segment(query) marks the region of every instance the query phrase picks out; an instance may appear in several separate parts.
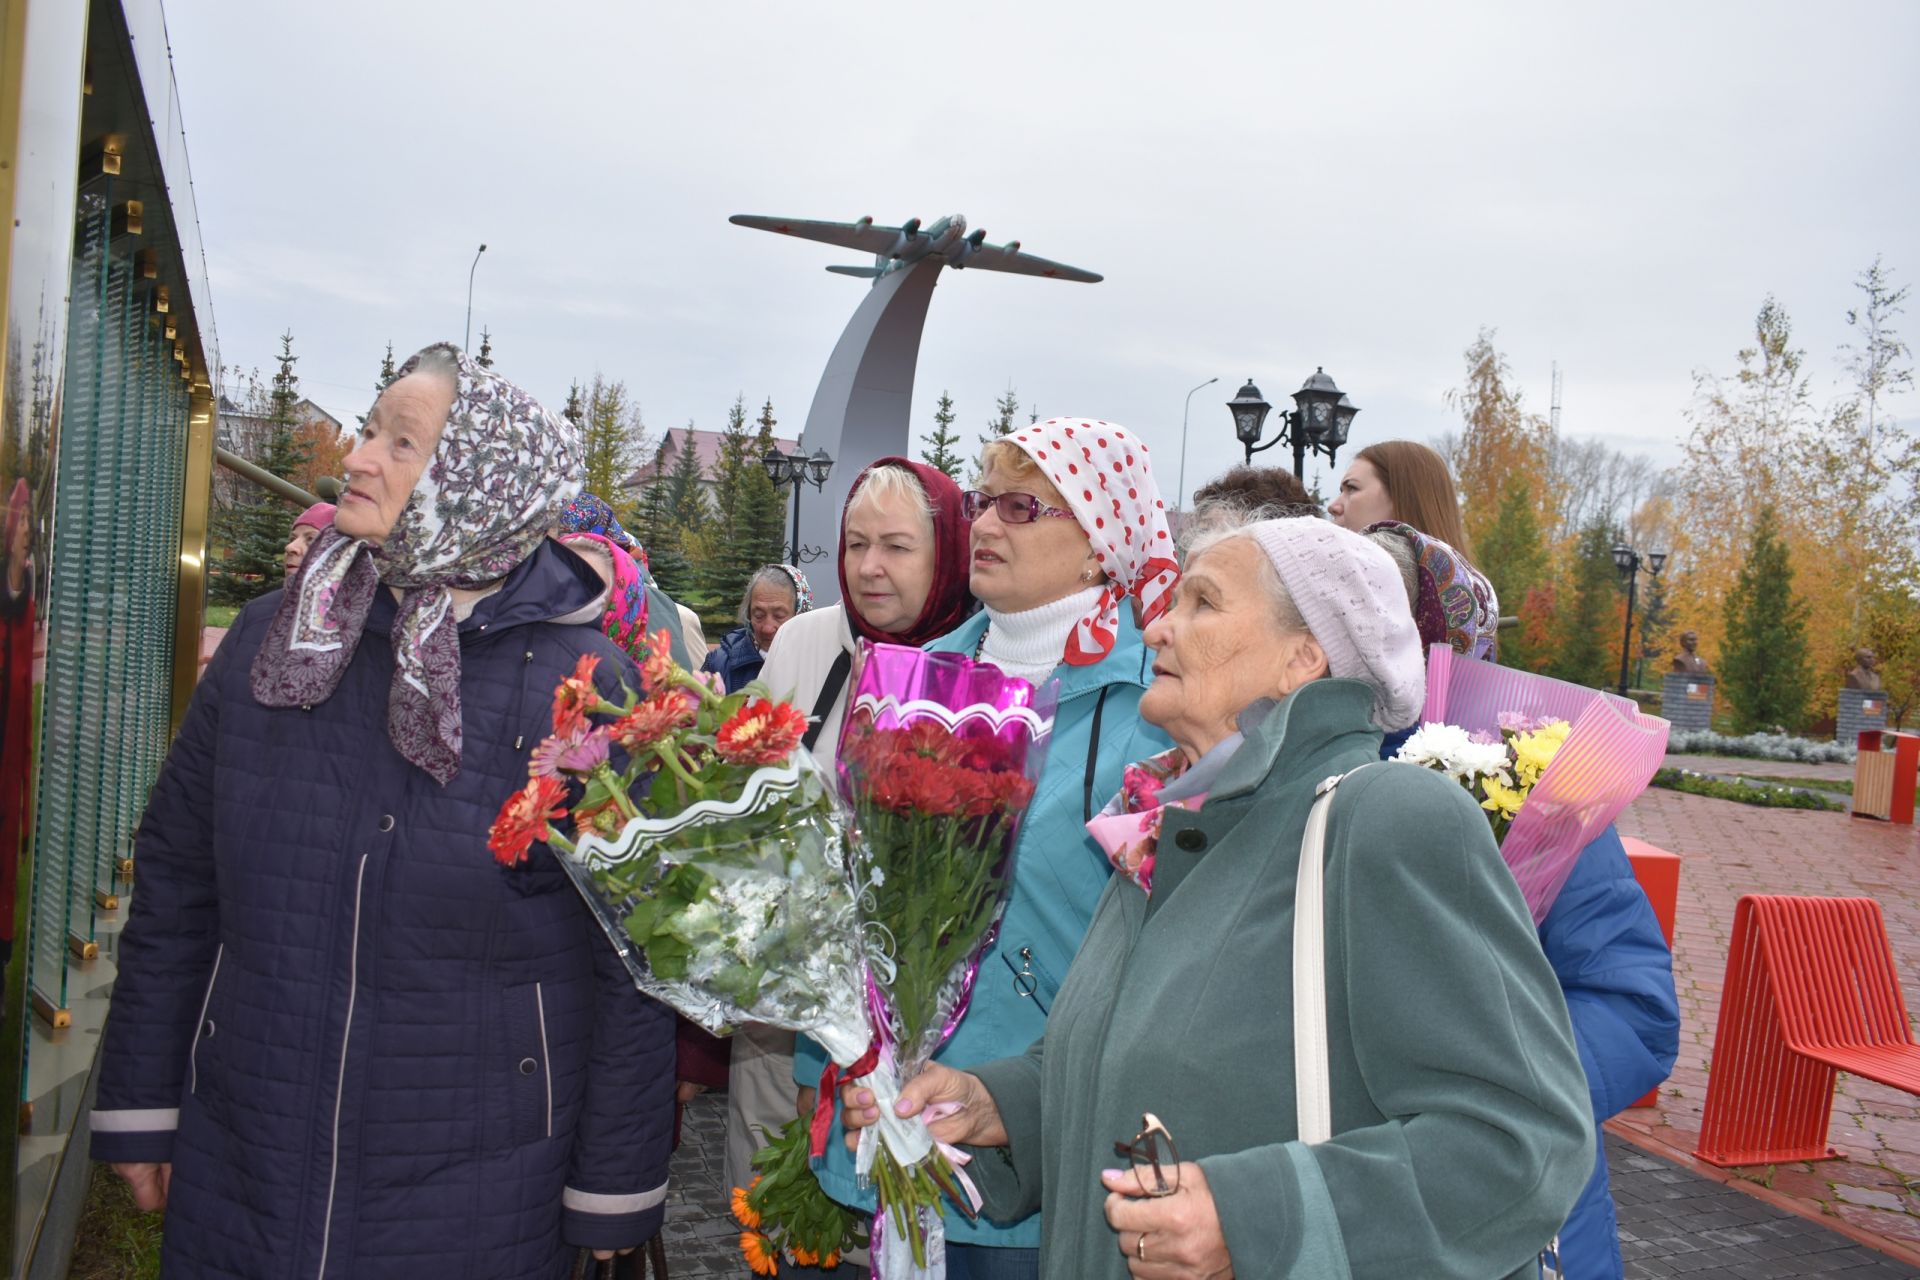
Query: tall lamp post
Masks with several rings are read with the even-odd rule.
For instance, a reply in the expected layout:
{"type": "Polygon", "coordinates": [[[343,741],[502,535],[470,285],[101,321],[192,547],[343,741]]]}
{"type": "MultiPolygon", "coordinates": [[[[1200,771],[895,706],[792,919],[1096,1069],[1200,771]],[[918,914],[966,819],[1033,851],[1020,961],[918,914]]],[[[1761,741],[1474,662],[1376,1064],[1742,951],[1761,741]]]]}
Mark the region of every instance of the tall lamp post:
{"type": "Polygon", "coordinates": [[[471,344],[471,317],[474,277],[480,257],[486,251],[487,245],[483,242],[479,246],[470,269],[466,316],[465,336],[462,349],[464,352],[471,344]]]}
{"type": "Polygon", "coordinates": [[[802,547],[799,542],[800,503],[803,485],[810,484],[821,490],[829,476],[835,461],[821,447],[810,456],[803,454],[798,447],[792,455],[783,454],[776,446],[760,459],[767,474],[776,487],[792,484],[792,531],[789,546],[789,563],[798,566],[823,557],[828,553],[817,547],[802,547]]]}
{"type": "Polygon", "coordinates": [[[1644,564],[1651,576],[1656,576],[1663,570],[1666,553],[1654,552],[1644,555],[1623,543],[1612,547],[1612,556],[1618,570],[1628,586],[1628,598],[1622,648],[1618,692],[1621,697],[1628,697],[1629,665],[1633,619],[1637,593],[1637,576],[1644,564]]]}
{"type": "Polygon", "coordinates": [[[1178,486],[1175,508],[1178,512],[1184,510],[1184,476],[1186,457],[1188,415],[1192,397],[1197,391],[1219,381],[1217,375],[1188,391],[1183,409],[1181,446],[1178,486]]]}
{"type": "Polygon", "coordinates": [[[1359,410],[1320,367],[1292,396],[1296,407],[1281,414],[1281,430],[1272,440],[1260,444],[1265,419],[1271,407],[1251,379],[1227,405],[1233,417],[1236,435],[1243,445],[1247,464],[1251,465],[1254,454],[1287,442],[1293,451],[1293,474],[1304,483],[1304,461],[1308,452],[1323,453],[1331,467],[1338,449],[1345,444],[1352,421],[1359,410]]]}

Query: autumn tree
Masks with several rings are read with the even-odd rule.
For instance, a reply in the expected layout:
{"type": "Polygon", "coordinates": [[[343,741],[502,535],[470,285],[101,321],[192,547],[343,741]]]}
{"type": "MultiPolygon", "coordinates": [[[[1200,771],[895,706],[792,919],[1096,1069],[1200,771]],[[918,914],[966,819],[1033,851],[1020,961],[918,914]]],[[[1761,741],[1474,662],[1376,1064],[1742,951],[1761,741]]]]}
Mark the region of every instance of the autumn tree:
{"type": "Polygon", "coordinates": [[[1462,430],[1448,439],[1447,458],[1460,490],[1468,542],[1474,547],[1497,519],[1509,476],[1518,473],[1530,479],[1537,527],[1552,529],[1556,498],[1540,480],[1552,451],[1552,430],[1548,421],[1526,410],[1506,357],[1493,345],[1497,330],[1485,327],[1465,352],[1466,375],[1462,385],[1446,393],[1447,404],[1461,415],[1462,430]]]}
{"type": "Polygon", "coordinates": [[[1537,504],[1533,495],[1534,481],[1519,471],[1509,473],[1492,519],[1476,542],[1475,564],[1489,577],[1504,613],[1515,614],[1531,590],[1549,576],[1551,565],[1548,545],[1539,525],[1537,504]]]}
{"type": "Polygon", "coordinates": [[[959,438],[953,429],[957,416],[949,393],[943,389],[933,416],[935,430],[923,436],[922,460],[928,465],[938,469],[956,481],[960,479],[965,461],[958,451],[959,438]]]}
{"type": "Polygon", "coordinates": [[[1810,694],[1806,631],[1807,605],[1794,591],[1794,575],[1773,505],[1762,502],[1751,524],[1752,533],[1732,591],[1726,596],[1723,608],[1723,646],[1717,673],[1719,686],[1733,709],[1736,728],[1743,733],[1780,726],[1791,732],[1800,728],[1810,694]]]}

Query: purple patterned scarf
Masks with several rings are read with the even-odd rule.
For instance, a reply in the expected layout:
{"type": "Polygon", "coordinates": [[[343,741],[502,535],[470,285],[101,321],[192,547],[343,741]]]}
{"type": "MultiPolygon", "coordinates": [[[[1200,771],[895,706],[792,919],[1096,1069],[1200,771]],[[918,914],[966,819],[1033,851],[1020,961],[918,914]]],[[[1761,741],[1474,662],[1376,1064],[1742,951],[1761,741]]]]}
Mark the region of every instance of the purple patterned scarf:
{"type": "MultiPolygon", "coordinates": [[[[329,528],[310,549],[281,603],[251,670],[251,690],[262,706],[312,706],[332,696],[354,655],[380,585],[402,592],[391,635],[395,664],[388,705],[388,734],[399,753],[445,786],[458,772],[463,742],[460,693],[461,659],[451,588],[479,588],[503,578],[537,548],[579,486],[584,451],[578,427],[541,407],[528,393],[471,360],[450,344],[437,344],[459,367],[455,402],[434,454],[389,536],[377,547],[329,528]]],[[[406,362],[400,377],[418,368],[424,351],[406,362]]]]}

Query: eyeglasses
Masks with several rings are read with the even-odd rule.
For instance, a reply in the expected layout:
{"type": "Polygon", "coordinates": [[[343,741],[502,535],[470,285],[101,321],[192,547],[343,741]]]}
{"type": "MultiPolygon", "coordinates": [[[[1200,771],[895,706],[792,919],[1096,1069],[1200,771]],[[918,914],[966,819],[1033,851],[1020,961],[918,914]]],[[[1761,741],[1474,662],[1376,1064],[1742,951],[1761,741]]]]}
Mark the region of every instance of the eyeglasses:
{"type": "Polygon", "coordinates": [[[1144,1196],[1156,1198],[1169,1196],[1178,1192],[1180,1185],[1180,1159],[1171,1134],[1160,1120],[1150,1112],[1142,1116],[1142,1127],[1131,1143],[1115,1142],[1115,1155],[1128,1160],[1137,1185],[1144,1196]]]}
{"type": "Polygon", "coordinates": [[[967,521],[977,521],[990,507],[995,509],[1001,521],[1007,524],[1028,524],[1041,516],[1056,518],[1075,518],[1071,511],[1044,504],[1031,494],[1012,492],[994,495],[977,490],[969,490],[962,495],[962,509],[967,521]]]}

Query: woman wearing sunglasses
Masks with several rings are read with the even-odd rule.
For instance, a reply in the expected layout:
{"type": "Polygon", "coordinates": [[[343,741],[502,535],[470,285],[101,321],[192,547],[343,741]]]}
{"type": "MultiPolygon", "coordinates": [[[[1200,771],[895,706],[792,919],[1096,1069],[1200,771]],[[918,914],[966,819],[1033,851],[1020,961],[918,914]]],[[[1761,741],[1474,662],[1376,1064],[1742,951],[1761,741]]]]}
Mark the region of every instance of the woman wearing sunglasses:
{"type": "MultiPolygon", "coordinates": [[[[1320,518],[1294,518],[1203,527],[1192,543],[1175,607],[1146,628],[1156,674],[1139,712],[1171,733],[1178,749],[1129,771],[1120,800],[1092,826],[1117,866],[1045,1031],[1024,1054],[960,1071],[935,1063],[903,1090],[903,1115],[935,1102],[961,1107],[931,1126],[936,1138],[986,1148],[967,1166],[993,1216],[1045,1206],[1042,1261],[1049,1276],[1531,1278],[1592,1168],[1594,1139],[1584,1078],[1560,990],[1485,818],[1462,788],[1435,771],[1377,760],[1381,734],[1414,721],[1425,698],[1420,642],[1401,577],[1386,551],[1320,518]]],[[[854,1127],[875,1121],[870,1091],[848,1089],[854,1127]]]]}
{"type": "MultiPolygon", "coordinates": [[[[982,958],[969,1010],[938,1058],[959,1068],[1020,1052],[1045,1032],[1048,1012],[1112,871],[1084,824],[1119,787],[1125,763],[1164,749],[1171,741],[1137,714],[1152,662],[1139,628],[1166,610],[1177,573],[1169,527],[1144,446],[1125,428],[1086,419],[1051,419],[992,442],[983,450],[977,487],[963,495],[969,523],[969,587],[985,608],[927,649],[976,656],[1026,680],[1059,680],[1059,698],[1050,750],[1018,838],[1013,889],[995,941],[982,958]]],[[[1030,1204],[970,1221],[958,1213],[947,1215],[949,1280],[1038,1276],[1041,1220],[1030,1204]]],[[[855,1187],[851,1157],[837,1140],[816,1167],[827,1192],[845,1203],[872,1207],[871,1195],[855,1187]]],[[[825,1059],[803,1040],[796,1054],[796,1081],[816,1085],[825,1059]]]]}

